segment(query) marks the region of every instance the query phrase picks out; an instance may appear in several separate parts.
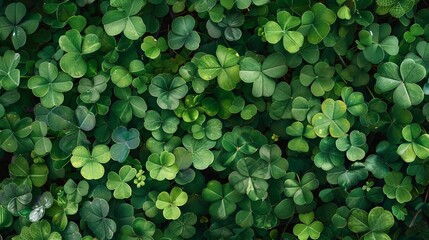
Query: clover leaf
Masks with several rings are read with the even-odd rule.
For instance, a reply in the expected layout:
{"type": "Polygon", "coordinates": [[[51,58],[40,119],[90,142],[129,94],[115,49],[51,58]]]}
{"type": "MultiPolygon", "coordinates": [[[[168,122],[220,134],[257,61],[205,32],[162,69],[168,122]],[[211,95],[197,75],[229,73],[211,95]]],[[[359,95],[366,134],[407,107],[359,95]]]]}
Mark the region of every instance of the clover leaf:
{"type": "Polygon", "coordinates": [[[343,100],[347,106],[347,110],[351,115],[356,116],[361,116],[367,113],[368,109],[367,103],[365,102],[364,95],[360,92],[353,92],[353,89],[350,87],[344,87],[341,92],[341,96],[343,100]]]}
{"type": "Polygon", "coordinates": [[[44,192],[38,199],[34,206],[33,206],[28,218],[30,222],[36,222],[40,221],[43,217],[45,213],[46,209],[50,208],[52,206],[53,202],[53,198],[51,193],[49,192],[44,192]]]}
{"type": "Polygon", "coordinates": [[[245,194],[253,201],[261,200],[265,199],[268,195],[268,184],[266,180],[271,177],[267,162],[261,159],[256,160],[250,157],[246,157],[241,159],[237,163],[237,170],[231,173],[228,178],[230,184],[234,186],[234,189],[240,193],[245,194]]]}
{"type": "Polygon", "coordinates": [[[286,128],[286,134],[290,136],[295,137],[293,139],[288,142],[288,149],[298,152],[307,152],[309,151],[309,147],[308,143],[305,138],[312,139],[316,138],[313,128],[311,125],[305,125],[305,126],[300,122],[293,122],[291,125],[286,128]]]}
{"type": "Polygon", "coordinates": [[[67,73],[74,78],[79,78],[85,75],[88,69],[88,65],[83,56],[90,54],[97,51],[101,46],[100,40],[96,34],[88,34],[83,37],[77,30],[73,29],[66,32],[59,39],[59,45],[62,50],[66,52],[61,58],[60,62],[60,66],[63,71],[67,73]]]}
{"type": "Polygon", "coordinates": [[[25,209],[32,200],[32,195],[30,186],[26,184],[20,185],[18,186],[15,182],[11,182],[6,184],[0,192],[0,201],[1,205],[6,206],[8,211],[14,215],[17,216],[19,212],[25,209]]]}
{"type": "Polygon", "coordinates": [[[155,231],[155,224],[143,218],[139,217],[135,219],[134,219],[132,223],[132,225],[126,225],[122,226],[120,230],[119,237],[120,240],[133,239],[140,239],[151,240],[155,238],[151,237],[154,235],[155,231]]]}
{"type": "Polygon", "coordinates": [[[35,222],[28,226],[23,226],[19,235],[16,236],[12,239],[17,240],[24,240],[28,239],[41,240],[62,239],[60,233],[51,230],[51,226],[48,221],[44,220],[41,221],[37,222],[35,222]]]}
{"type": "Polygon", "coordinates": [[[319,62],[313,66],[311,65],[306,65],[301,69],[300,78],[302,85],[307,87],[311,85],[311,91],[314,96],[318,97],[322,96],[327,92],[333,89],[335,83],[333,79],[334,73],[335,73],[335,69],[325,62],[319,62]]]}
{"type": "Polygon", "coordinates": [[[228,132],[223,135],[222,140],[222,146],[226,152],[221,154],[218,157],[217,161],[221,162],[219,167],[224,168],[236,162],[245,157],[245,155],[250,155],[256,152],[261,147],[265,144],[267,144],[267,140],[265,136],[260,132],[249,127],[245,127],[241,128],[236,126],[232,131],[233,132],[228,132]]]}
{"type": "Polygon", "coordinates": [[[165,219],[170,220],[174,220],[179,218],[181,214],[181,209],[180,211],[179,207],[185,205],[188,200],[188,194],[182,190],[183,189],[177,187],[173,187],[170,193],[169,193],[165,191],[159,193],[156,200],[156,208],[163,210],[163,215],[165,219]]]}
{"type": "Polygon", "coordinates": [[[146,163],[146,169],[149,171],[151,178],[161,181],[165,179],[170,180],[174,179],[179,170],[178,166],[175,163],[175,155],[164,150],[161,154],[153,153],[150,155],[146,163]]]}
{"type": "MultiPolygon", "coordinates": [[[[300,108],[301,106],[302,98],[306,99],[311,98],[311,93],[309,89],[301,84],[298,78],[294,78],[290,84],[283,82],[279,82],[276,86],[276,88],[272,97],[273,101],[269,109],[270,117],[277,120],[282,119],[290,119],[297,115],[297,112],[292,109],[294,100],[297,98],[301,98],[295,102],[295,108],[300,108]]],[[[307,100],[306,108],[309,110],[309,104],[307,100]]]]}
{"type": "Polygon", "coordinates": [[[185,48],[192,51],[198,49],[201,39],[197,32],[193,30],[195,26],[195,19],[189,15],[181,16],[174,19],[171,26],[171,30],[168,34],[168,44],[171,49],[177,50],[185,46],[185,48]]]}
{"type": "Polygon", "coordinates": [[[346,104],[340,100],[334,100],[330,98],[324,100],[321,106],[322,113],[318,113],[313,116],[312,121],[316,135],[322,138],[328,136],[328,134],[335,138],[341,137],[349,131],[350,127],[350,123],[345,117],[346,112],[347,108],[346,104]]]}
{"type": "MultiPolygon", "coordinates": [[[[20,82],[20,70],[16,69],[20,61],[20,54],[14,52],[10,50],[9,50],[4,53],[3,57],[0,56],[0,87],[4,88],[6,90],[10,90],[14,89],[18,87],[20,82]]],[[[1,24],[0,27],[1,29],[1,24]]]]}
{"type": "Polygon", "coordinates": [[[336,21],[336,16],[335,12],[328,8],[322,3],[317,3],[312,6],[311,10],[306,11],[302,14],[301,19],[301,25],[297,30],[306,36],[308,41],[312,44],[318,44],[327,36],[330,31],[330,26],[336,21]]]}
{"type": "Polygon", "coordinates": [[[0,119],[0,129],[2,129],[0,132],[0,146],[4,151],[9,152],[21,152],[27,149],[33,148],[34,145],[30,137],[32,130],[32,122],[31,118],[27,117],[21,119],[17,113],[8,113],[0,119]]]}
{"type": "Polygon", "coordinates": [[[212,141],[206,138],[199,139],[195,139],[191,136],[189,135],[185,135],[182,139],[183,146],[192,154],[192,161],[193,165],[196,169],[203,170],[208,168],[210,164],[214,161],[214,157],[213,152],[209,150],[214,147],[216,143],[215,141],[212,141]]]}
{"type": "Polygon", "coordinates": [[[75,215],[78,211],[78,204],[75,203],[66,199],[66,195],[65,197],[61,192],[58,196],[54,201],[51,207],[50,208],[46,210],[46,215],[50,217],[52,217],[52,222],[54,226],[61,230],[64,230],[67,226],[69,222],[67,215],[75,215]]]}
{"type": "Polygon", "coordinates": [[[311,172],[304,174],[301,179],[296,180],[295,178],[285,180],[284,185],[284,192],[287,197],[293,197],[295,204],[299,205],[310,204],[313,200],[313,195],[311,191],[316,189],[319,185],[319,181],[316,178],[316,174],[311,172]]]}
{"type": "Polygon", "coordinates": [[[14,160],[14,161],[10,163],[8,167],[10,175],[14,180],[16,182],[21,184],[25,184],[32,185],[36,187],[41,187],[47,182],[49,170],[47,165],[43,163],[36,162],[29,166],[28,160],[21,155],[14,160]]]}
{"type": "Polygon", "coordinates": [[[4,11],[4,16],[0,17],[0,29],[2,29],[0,36],[0,40],[5,40],[11,34],[11,40],[15,50],[20,48],[25,45],[27,39],[27,35],[34,33],[37,29],[42,17],[39,13],[31,13],[26,16],[27,10],[24,4],[20,2],[15,3],[11,3],[7,5],[4,11]]]}
{"type": "Polygon", "coordinates": [[[344,166],[336,167],[332,168],[328,173],[327,175],[327,179],[330,184],[337,184],[344,188],[345,189],[349,189],[350,187],[355,185],[359,183],[359,181],[366,179],[368,176],[368,171],[365,167],[364,163],[358,162],[354,162],[347,170],[344,166]]]}
{"type": "Polygon", "coordinates": [[[223,125],[221,121],[218,119],[214,118],[205,122],[201,125],[198,124],[192,125],[191,129],[193,138],[198,139],[202,139],[206,137],[210,140],[214,141],[220,139],[222,136],[222,129],[223,125]]]}
{"type": "Polygon", "coordinates": [[[149,88],[149,92],[152,96],[157,97],[157,105],[163,109],[174,110],[179,106],[179,100],[186,96],[187,91],[188,93],[188,88],[184,79],[180,77],[169,74],[161,74],[154,77],[151,81],[149,88]]]}
{"type": "Polygon", "coordinates": [[[338,150],[345,152],[348,159],[348,160],[353,161],[362,160],[365,156],[368,149],[368,145],[366,143],[366,135],[360,131],[354,130],[349,134],[351,135],[345,135],[342,137],[337,139],[336,142],[336,146],[338,150]]]}
{"type": "Polygon", "coordinates": [[[275,179],[279,179],[285,176],[288,169],[289,165],[288,161],[284,158],[282,156],[282,152],[279,146],[275,144],[269,145],[267,144],[262,146],[259,150],[259,154],[260,158],[261,159],[267,162],[268,166],[268,168],[267,172],[275,179]]]}
{"type": "Polygon", "coordinates": [[[101,75],[97,75],[91,80],[87,78],[82,78],[79,82],[78,89],[77,87],[79,94],[80,92],[80,99],[85,103],[93,103],[97,102],[100,98],[100,94],[104,92],[106,90],[107,86],[107,80],[108,80],[105,76],[100,74],[101,75]]]}
{"type": "Polygon", "coordinates": [[[399,203],[403,203],[411,201],[412,197],[411,192],[413,188],[411,176],[404,176],[401,172],[397,172],[393,171],[386,174],[384,180],[386,184],[383,187],[383,191],[389,199],[396,199],[399,203]]]}
{"type": "Polygon", "coordinates": [[[160,54],[168,49],[167,41],[162,37],[156,39],[152,36],[148,36],[143,39],[143,43],[141,45],[141,49],[144,51],[145,55],[151,59],[156,59],[160,54]]]}
{"type": "Polygon", "coordinates": [[[93,201],[86,201],[83,205],[80,211],[80,215],[83,221],[87,223],[90,230],[94,233],[97,238],[104,239],[112,239],[115,232],[116,232],[117,228],[115,221],[107,217],[109,210],[109,205],[107,201],[103,199],[95,197],[93,201]]]}
{"type": "Polygon", "coordinates": [[[275,82],[274,78],[278,78],[282,77],[286,73],[288,69],[286,64],[286,60],[283,54],[279,53],[273,53],[266,58],[261,64],[253,58],[249,57],[243,58],[240,62],[240,70],[239,75],[242,80],[247,83],[253,83],[252,94],[256,97],[270,97],[274,93],[275,87],[275,82]]]}
{"type": "Polygon", "coordinates": [[[104,168],[102,164],[106,163],[111,159],[109,148],[105,145],[96,145],[91,152],[86,148],[82,146],[77,146],[72,152],[72,156],[70,160],[73,167],[77,168],[81,168],[80,172],[83,177],[88,180],[94,180],[102,178],[104,175],[104,168]]]}
{"type": "MultiPolygon", "coordinates": [[[[211,17],[211,19],[207,21],[206,26],[208,34],[213,38],[219,38],[223,35],[227,41],[235,41],[239,40],[242,36],[242,32],[240,28],[244,23],[245,19],[244,15],[239,12],[232,12],[217,19],[213,19],[217,17],[211,17]]],[[[218,8],[215,7],[213,10],[214,13],[218,8]]]]}
{"type": "Polygon", "coordinates": [[[64,191],[67,195],[67,200],[68,200],[75,203],[79,203],[81,202],[83,197],[87,195],[89,191],[89,185],[87,181],[83,180],[79,181],[77,185],[76,182],[71,179],[70,179],[65,183],[64,187],[64,191]]]}
{"type": "Polygon", "coordinates": [[[130,122],[133,116],[140,118],[142,118],[146,115],[147,105],[145,101],[142,97],[135,95],[131,94],[131,89],[127,87],[123,88],[114,87],[114,93],[119,99],[114,102],[111,107],[111,112],[119,118],[122,122],[126,123],[130,122]]]}
{"type": "Polygon", "coordinates": [[[348,219],[348,226],[351,231],[355,233],[364,233],[363,238],[366,239],[390,239],[386,232],[394,225],[394,219],[392,213],[388,211],[383,209],[383,207],[374,207],[368,214],[366,211],[359,209],[353,209],[348,219]]]}
{"type": "Polygon", "coordinates": [[[314,163],[317,167],[321,168],[326,171],[328,171],[334,168],[335,167],[339,167],[343,165],[344,163],[344,154],[341,153],[337,148],[335,139],[331,137],[326,137],[321,140],[319,144],[319,148],[320,152],[317,153],[314,157],[314,163]]]}
{"type": "Polygon", "coordinates": [[[399,50],[399,42],[396,36],[390,36],[391,30],[391,26],[388,24],[382,24],[374,23],[359,32],[359,40],[356,41],[360,50],[363,50],[364,55],[367,60],[374,64],[378,64],[385,58],[385,54],[391,55],[393,56],[398,54],[399,50]]]}
{"type": "Polygon", "coordinates": [[[219,219],[225,219],[235,211],[237,206],[236,204],[242,200],[244,195],[235,190],[233,186],[229,183],[222,185],[218,180],[212,180],[207,183],[207,185],[202,191],[202,196],[204,200],[210,202],[209,212],[212,217],[219,219]]]}
{"type": "Polygon", "coordinates": [[[411,9],[412,9],[416,1],[412,0],[400,0],[396,1],[382,0],[378,0],[377,2],[376,0],[377,8],[378,8],[380,12],[384,14],[388,12],[389,13],[393,16],[397,18],[401,17],[405,14],[411,9]]]}
{"type": "Polygon", "coordinates": [[[398,155],[400,155],[402,159],[406,162],[411,162],[415,161],[416,157],[422,159],[426,159],[429,155],[429,134],[421,134],[422,132],[421,128],[418,124],[414,123],[406,126],[402,129],[402,136],[406,142],[401,144],[396,151],[398,155]]]}
{"type": "Polygon", "coordinates": [[[293,232],[296,237],[297,235],[299,240],[307,240],[308,238],[315,239],[319,239],[320,236],[324,228],[324,224],[320,221],[314,221],[314,212],[308,212],[310,213],[300,214],[298,215],[299,219],[302,222],[297,224],[293,227],[293,232]]]}
{"type": "Polygon", "coordinates": [[[171,235],[188,239],[194,236],[196,232],[196,228],[194,226],[197,222],[197,217],[195,213],[191,212],[187,212],[179,217],[179,218],[171,222],[166,229],[165,232],[166,236],[171,235]]]}
{"type": "Polygon", "coordinates": [[[147,130],[152,131],[156,131],[159,129],[163,129],[161,130],[168,134],[172,134],[176,132],[178,128],[180,121],[171,111],[163,110],[162,110],[160,115],[157,111],[151,110],[148,110],[144,119],[144,126],[147,130]]]}
{"type": "Polygon", "coordinates": [[[142,0],[125,0],[121,1],[111,1],[111,6],[117,8],[116,10],[110,10],[106,12],[103,16],[102,21],[104,29],[109,36],[115,36],[123,32],[126,37],[131,40],[136,40],[141,37],[146,31],[146,26],[141,17],[137,15],[146,3],[146,1],[142,0]]]}
{"type": "Polygon", "coordinates": [[[107,188],[110,190],[114,190],[113,194],[116,199],[125,199],[131,197],[132,192],[131,187],[126,183],[133,179],[137,173],[137,170],[129,165],[123,165],[117,174],[115,171],[110,171],[108,175],[108,179],[106,183],[107,188]]]}
{"type": "Polygon", "coordinates": [[[216,52],[216,57],[209,54],[205,55],[198,59],[197,63],[198,69],[198,73],[202,79],[207,80],[211,80],[217,78],[218,85],[223,89],[227,91],[230,91],[236,87],[236,84],[240,82],[240,77],[239,75],[240,67],[238,63],[240,59],[239,55],[237,51],[231,48],[227,48],[222,45],[218,45],[216,52]]]}
{"type": "Polygon", "coordinates": [[[44,62],[39,65],[39,75],[31,77],[28,81],[28,86],[32,91],[34,95],[41,98],[41,102],[43,106],[47,108],[51,108],[62,104],[64,100],[64,92],[67,92],[71,90],[73,86],[72,78],[67,74],[63,72],[59,72],[56,66],[48,62],[44,62]]]}
{"type": "Polygon", "coordinates": [[[304,37],[301,32],[291,30],[301,24],[301,20],[296,16],[292,16],[289,12],[285,11],[279,11],[277,14],[277,22],[273,21],[268,21],[264,26],[265,39],[271,44],[275,44],[283,38],[283,47],[290,53],[295,53],[299,51],[302,46],[304,42],[304,37]]]}
{"type": "Polygon", "coordinates": [[[127,157],[131,149],[135,149],[139,146],[140,142],[140,134],[138,130],[134,128],[129,129],[129,130],[123,126],[119,126],[114,130],[113,131],[111,135],[112,139],[115,143],[111,146],[110,151],[112,159],[119,162],[124,162],[127,157]]]}

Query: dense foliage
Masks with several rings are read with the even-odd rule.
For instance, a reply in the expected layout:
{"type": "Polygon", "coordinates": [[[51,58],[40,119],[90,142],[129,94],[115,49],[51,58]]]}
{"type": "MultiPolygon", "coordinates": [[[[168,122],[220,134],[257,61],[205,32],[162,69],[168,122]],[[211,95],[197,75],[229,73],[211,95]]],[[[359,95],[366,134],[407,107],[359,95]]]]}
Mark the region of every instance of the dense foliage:
{"type": "Polygon", "coordinates": [[[429,4],[422,0],[144,0],[0,0],[0,238],[18,240],[147,239],[344,239],[348,240],[429,239],[429,123],[429,4]]]}

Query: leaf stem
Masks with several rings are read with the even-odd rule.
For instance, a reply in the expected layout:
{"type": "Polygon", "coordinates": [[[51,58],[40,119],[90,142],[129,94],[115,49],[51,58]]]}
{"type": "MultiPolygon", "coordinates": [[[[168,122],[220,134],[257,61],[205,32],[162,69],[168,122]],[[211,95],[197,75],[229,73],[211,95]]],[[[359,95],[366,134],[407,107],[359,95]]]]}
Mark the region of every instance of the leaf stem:
{"type": "MultiPolygon", "coordinates": [[[[417,219],[417,216],[422,212],[422,208],[420,208],[416,213],[413,218],[411,222],[410,223],[409,228],[413,227],[417,219]]],[[[426,190],[426,192],[424,202],[426,203],[427,200],[429,196],[429,185],[426,190]]]]}
{"type": "Polygon", "coordinates": [[[371,90],[367,85],[366,88],[370,94],[372,98],[376,98],[375,97],[371,90]]]}

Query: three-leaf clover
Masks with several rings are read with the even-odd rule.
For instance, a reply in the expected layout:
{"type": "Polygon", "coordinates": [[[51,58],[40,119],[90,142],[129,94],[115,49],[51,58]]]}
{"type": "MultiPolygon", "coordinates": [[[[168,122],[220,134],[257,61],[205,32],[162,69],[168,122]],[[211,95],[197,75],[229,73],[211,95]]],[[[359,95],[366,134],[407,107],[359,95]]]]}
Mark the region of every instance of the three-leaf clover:
{"type": "Polygon", "coordinates": [[[0,29],[2,29],[0,32],[0,40],[4,40],[11,34],[12,43],[15,49],[17,49],[25,45],[27,39],[27,35],[34,33],[37,29],[40,21],[42,17],[39,13],[34,12],[27,15],[26,16],[27,10],[24,4],[20,2],[15,3],[11,3],[5,8],[4,12],[4,16],[0,17],[0,29]]]}
{"type": "Polygon", "coordinates": [[[374,23],[369,26],[363,30],[359,31],[359,40],[356,41],[359,49],[363,51],[364,57],[373,64],[377,64],[381,62],[385,57],[386,53],[393,56],[398,54],[399,50],[399,42],[396,36],[390,36],[391,30],[391,25],[386,23],[382,24],[374,23]]]}
{"type": "Polygon", "coordinates": [[[1,205],[6,206],[8,211],[13,214],[17,216],[20,211],[25,209],[32,199],[32,195],[30,186],[26,184],[18,185],[14,182],[9,182],[11,183],[6,184],[0,192],[0,201],[1,205]]]}
{"type": "Polygon", "coordinates": [[[199,170],[203,170],[208,168],[210,164],[214,161],[214,155],[212,151],[210,149],[214,147],[217,143],[206,138],[198,139],[194,139],[191,135],[187,135],[183,137],[182,141],[183,145],[192,155],[192,162],[194,167],[199,170]]]}
{"type": "Polygon", "coordinates": [[[16,69],[20,61],[20,54],[14,52],[10,50],[7,50],[4,54],[2,58],[0,55],[0,87],[4,88],[6,90],[10,90],[14,89],[18,87],[20,82],[20,70],[16,69]]]}
{"type": "Polygon", "coordinates": [[[14,181],[21,184],[25,184],[32,185],[36,187],[41,187],[47,182],[49,170],[46,164],[42,163],[34,163],[30,166],[27,159],[20,155],[11,162],[8,167],[11,177],[13,177],[14,181]]]}
{"type": "Polygon", "coordinates": [[[181,16],[174,19],[171,26],[171,30],[168,34],[168,44],[171,49],[176,50],[182,48],[183,46],[187,49],[192,51],[198,49],[201,40],[199,34],[194,30],[195,24],[195,19],[189,15],[181,16]]]}
{"type": "Polygon", "coordinates": [[[84,221],[88,224],[89,229],[94,233],[97,238],[102,239],[112,239],[117,227],[115,221],[107,217],[109,210],[109,206],[108,202],[104,199],[95,197],[93,201],[86,201],[79,212],[82,219],[84,221]]]}
{"type": "Polygon", "coordinates": [[[111,107],[111,112],[119,118],[122,122],[127,123],[131,121],[133,116],[138,118],[142,118],[146,115],[147,105],[142,97],[131,94],[131,89],[127,87],[123,88],[114,87],[114,93],[119,99],[114,102],[111,107]]]}
{"type": "Polygon", "coordinates": [[[188,93],[188,88],[184,79],[178,76],[174,76],[170,74],[160,74],[151,79],[151,83],[149,87],[149,92],[152,96],[157,97],[157,103],[159,107],[163,109],[174,110],[179,106],[179,100],[183,98],[188,93]]]}
{"type": "Polygon", "coordinates": [[[335,139],[331,137],[326,137],[321,140],[319,144],[319,149],[321,151],[317,153],[314,157],[314,162],[315,166],[316,166],[323,169],[323,170],[328,171],[335,167],[339,167],[343,165],[344,163],[344,154],[337,149],[335,139]]]}
{"type": "Polygon", "coordinates": [[[398,107],[407,108],[413,105],[418,105],[423,101],[424,95],[422,88],[417,83],[421,81],[426,75],[426,69],[421,65],[410,59],[405,59],[399,66],[392,62],[387,62],[381,65],[377,74],[375,75],[377,79],[375,87],[383,93],[393,91],[393,101],[398,107]]]}
{"type": "Polygon", "coordinates": [[[103,164],[108,162],[111,158],[109,148],[105,145],[96,145],[91,152],[83,146],[77,146],[72,152],[72,156],[70,160],[73,167],[77,168],[81,168],[80,172],[83,177],[88,180],[94,180],[99,179],[103,177],[105,172],[103,164]]]}
{"type": "Polygon", "coordinates": [[[45,108],[50,108],[61,105],[64,100],[64,92],[67,92],[71,90],[73,86],[72,77],[64,72],[59,72],[56,66],[49,62],[44,62],[39,65],[39,75],[31,77],[28,81],[28,86],[32,91],[35,96],[40,97],[41,103],[45,108]]]}
{"type": "Polygon", "coordinates": [[[102,22],[105,30],[107,34],[111,36],[115,36],[123,32],[126,37],[131,40],[136,40],[141,37],[146,31],[146,26],[141,17],[137,15],[146,3],[146,1],[142,0],[123,0],[121,1],[110,1],[110,4],[117,9],[108,11],[103,15],[102,22]]]}
{"type": "Polygon", "coordinates": [[[210,215],[218,219],[225,219],[235,211],[237,206],[235,205],[243,199],[244,195],[236,191],[232,185],[228,183],[223,185],[217,180],[212,180],[207,183],[207,187],[202,190],[202,195],[203,199],[211,203],[209,209],[210,215]]]}
{"type": "Polygon", "coordinates": [[[233,185],[235,190],[243,194],[247,194],[250,199],[254,201],[266,199],[268,195],[268,184],[266,180],[267,179],[271,178],[270,171],[268,167],[268,163],[261,159],[256,160],[250,157],[246,157],[241,159],[237,163],[237,170],[231,173],[228,178],[231,185],[233,185]]]}
{"type": "Polygon", "coordinates": [[[383,191],[389,199],[396,199],[399,203],[403,203],[411,201],[412,197],[411,192],[413,188],[412,182],[412,178],[409,176],[405,176],[400,172],[393,171],[388,173],[387,173],[384,179],[385,183],[383,187],[383,191]]]}
{"type": "Polygon", "coordinates": [[[0,118],[0,146],[4,151],[14,153],[23,151],[27,149],[29,150],[33,149],[34,145],[30,138],[30,134],[32,133],[32,122],[31,118],[27,117],[21,119],[17,113],[7,113],[4,117],[0,118]]]}
{"type": "Polygon", "coordinates": [[[310,204],[313,200],[313,194],[311,191],[316,189],[319,185],[319,181],[317,179],[315,173],[310,172],[303,175],[301,179],[295,180],[297,179],[287,179],[284,183],[284,192],[287,197],[293,197],[295,204],[300,205],[310,204]]]}
{"type": "Polygon", "coordinates": [[[173,112],[166,110],[162,110],[160,115],[157,111],[151,110],[148,110],[144,119],[144,127],[148,130],[153,132],[159,130],[157,129],[162,129],[162,131],[168,134],[172,134],[176,132],[178,128],[180,121],[174,114],[173,112]]]}
{"type": "Polygon", "coordinates": [[[422,129],[417,123],[413,123],[405,126],[402,130],[402,136],[406,142],[401,144],[396,151],[401,157],[404,161],[409,163],[414,161],[417,157],[421,159],[426,159],[429,155],[429,134],[426,133],[422,134],[422,129]]]}
{"type": "Polygon", "coordinates": [[[111,136],[114,143],[110,148],[110,152],[112,159],[119,162],[124,162],[127,157],[131,149],[135,149],[139,146],[140,142],[140,133],[137,129],[133,128],[129,129],[123,126],[119,126],[112,132],[111,136]]]}
{"type": "Polygon", "coordinates": [[[51,226],[49,222],[46,220],[41,220],[43,221],[35,222],[28,226],[23,226],[19,235],[16,236],[12,239],[16,240],[20,240],[33,239],[37,240],[60,239],[62,238],[60,234],[60,233],[51,230],[51,226]]]}
{"type": "Polygon", "coordinates": [[[88,69],[87,61],[82,57],[98,50],[101,46],[98,36],[95,34],[87,34],[83,38],[79,31],[75,29],[71,29],[59,38],[59,45],[62,50],[66,52],[61,58],[60,62],[60,66],[63,71],[67,73],[74,78],[79,78],[85,75],[88,69]]]}
{"type": "Polygon", "coordinates": [[[148,36],[143,39],[142,45],[141,43],[141,48],[144,52],[147,57],[151,59],[156,59],[160,54],[168,49],[167,41],[162,37],[156,39],[152,36],[148,36]]]}
{"type": "Polygon", "coordinates": [[[151,178],[161,181],[165,179],[170,180],[174,179],[179,171],[178,167],[175,163],[175,155],[169,152],[165,151],[164,150],[161,154],[153,153],[150,155],[146,163],[146,169],[149,171],[151,178]]]}
{"type": "Polygon", "coordinates": [[[301,17],[301,25],[297,30],[307,37],[308,41],[312,44],[318,44],[327,36],[330,31],[330,26],[336,21],[336,16],[335,12],[328,8],[322,3],[317,3],[312,6],[311,10],[304,12],[301,17]]]}
{"type": "Polygon", "coordinates": [[[252,94],[256,97],[262,97],[260,96],[268,97],[272,96],[274,92],[276,83],[274,78],[278,78],[282,77],[286,73],[288,69],[286,63],[286,59],[283,54],[279,53],[273,53],[264,60],[262,64],[258,62],[258,61],[251,57],[247,57],[243,58],[240,62],[240,70],[239,75],[242,80],[247,83],[253,83],[252,94]]]}
{"type": "Polygon", "coordinates": [[[335,84],[333,77],[335,73],[335,69],[325,62],[319,62],[313,66],[314,65],[307,65],[302,68],[300,74],[300,80],[303,85],[307,87],[311,85],[311,91],[314,96],[318,97],[322,96],[327,92],[332,90],[335,84]]]}
{"type": "Polygon", "coordinates": [[[97,75],[91,80],[87,78],[82,78],[79,82],[78,89],[77,87],[79,94],[80,92],[80,99],[85,103],[93,103],[97,102],[100,98],[100,94],[104,92],[106,90],[107,86],[107,78],[103,75],[99,74],[101,75],[97,75]]]}
{"type": "Polygon", "coordinates": [[[368,214],[366,211],[359,209],[353,209],[348,219],[348,227],[352,232],[357,233],[365,233],[362,236],[363,239],[391,239],[387,233],[394,224],[394,219],[392,213],[388,211],[383,209],[383,207],[374,207],[368,214]]]}
{"type": "Polygon", "coordinates": [[[300,122],[295,122],[291,124],[291,125],[286,128],[286,134],[293,137],[295,137],[288,142],[288,149],[298,152],[308,152],[309,150],[309,145],[306,139],[305,138],[309,139],[313,139],[316,138],[313,127],[310,125],[305,125],[305,126],[300,122]]]}
{"type": "Polygon", "coordinates": [[[153,236],[155,232],[156,227],[155,224],[150,221],[149,221],[144,218],[139,217],[135,219],[134,219],[132,223],[132,225],[126,225],[122,226],[120,230],[119,237],[120,240],[135,239],[153,240],[153,236]]]}
{"type": "Polygon", "coordinates": [[[115,171],[110,171],[108,175],[108,179],[106,183],[107,188],[110,190],[114,190],[113,195],[116,199],[125,199],[131,197],[132,191],[131,187],[126,183],[130,181],[135,177],[136,173],[137,175],[137,170],[129,165],[125,165],[120,168],[119,173],[113,172],[115,171]]]}
{"type": "Polygon", "coordinates": [[[235,88],[236,84],[240,82],[240,77],[239,75],[240,67],[238,63],[240,59],[239,55],[237,51],[231,48],[227,48],[222,45],[218,45],[216,52],[216,57],[212,55],[207,54],[198,59],[197,63],[198,69],[198,73],[202,79],[207,80],[211,80],[217,78],[218,83],[221,88],[227,91],[230,91],[235,88]]]}
{"type": "Polygon", "coordinates": [[[83,180],[79,181],[77,185],[76,182],[71,179],[70,179],[65,183],[64,187],[64,191],[67,195],[67,200],[68,200],[75,203],[79,203],[81,202],[83,197],[87,195],[89,191],[89,185],[87,181],[83,180]]]}
{"type": "Polygon", "coordinates": [[[315,239],[319,239],[320,235],[324,228],[324,224],[320,221],[314,221],[315,216],[314,212],[308,212],[310,213],[300,214],[298,215],[299,219],[302,222],[297,224],[293,227],[293,232],[296,237],[297,235],[299,240],[307,240],[308,238],[315,239]]]}
{"type": "Polygon", "coordinates": [[[368,149],[368,145],[366,143],[366,135],[363,133],[357,130],[353,130],[350,134],[351,135],[345,135],[342,137],[337,139],[336,141],[336,145],[337,149],[341,151],[346,152],[346,155],[349,160],[352,161],[362,160],[365,156],[368,149]]]}
{"type": "Polygon", "coordinates": [[[170,193],[164,191],[158,194],[156,202],[156,208],[163,210],[163,215],[165,219],[170,220],[174,220],[179,218],[181,214],[179,207],[185,205],[188,200],[188,194],[182,190],[183,189],[177,187],[173,187],[170,193]]]}
{"type": "Polygon", "coordinates": [[[265,39],[271,44],[275,44],[283,38],[283,45],[286,50],[291,53],[295,53],[299,51],[302,46],[304,42],[304,37],[301,32],[290,30],[300,25],[301,22],[299,18],[295,16],[292,16],[289,12],[285,11],[279,11],[277,14],[277,22],[273,21],[268,21],[264,26],[265,39]]]}
{"type": "Polygon", "coordinates": [[[260,158],[261,159],[267,162],[268,166],[268,168],[267,172],[275,179],[279,179],[285,176],[289,165],[288,161],[284,158],[282,156],[282,152],[279,146],[275,144],[269,145],[267,144],[262,146],[259,150],[259,154],[260,158]]]}
{"type": "Polygon", "coordinates": [[[339,100],[334,100],[330,98],[324,100],[321,106],[322,112],[314,115],[312,119],[312,125],[314,126],[314,130],[317,136],[321,137],[325,137],[329,134],[333,137],[338,138],[343,136],[349,131],[350,127],[350,122],[346,118],[346,114],[347,106],[343,101],[339,100]]]}
{"type": "Polygon", "coordinates": [[[221,121],[218,119],[214,118],[205,122],[201,125],[197,124],[192,125],[191,129],[193,138],[198,139],[202,139],[206,137],[210,140],[214,141],[220,139],[222,136],[222,129],[223,125],[221,121]]]}

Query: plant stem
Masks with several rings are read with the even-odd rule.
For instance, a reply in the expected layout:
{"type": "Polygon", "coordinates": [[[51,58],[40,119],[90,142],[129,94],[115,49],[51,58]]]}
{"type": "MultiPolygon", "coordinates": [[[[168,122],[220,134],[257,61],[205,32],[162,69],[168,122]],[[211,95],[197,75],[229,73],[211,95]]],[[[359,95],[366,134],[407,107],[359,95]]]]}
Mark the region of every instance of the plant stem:
{"type": "MultiPolygon", "coordinates": [[[[416,213],[413,218],[409,226],[409,228],[413,227],[417,219],[417,216],[422,212],[422,208],[420,208],[416,213]]],[[[429,186],[426,190],[426,192],[424,202],[426,203],[427,200],[429,196],[429,186]]]]}

